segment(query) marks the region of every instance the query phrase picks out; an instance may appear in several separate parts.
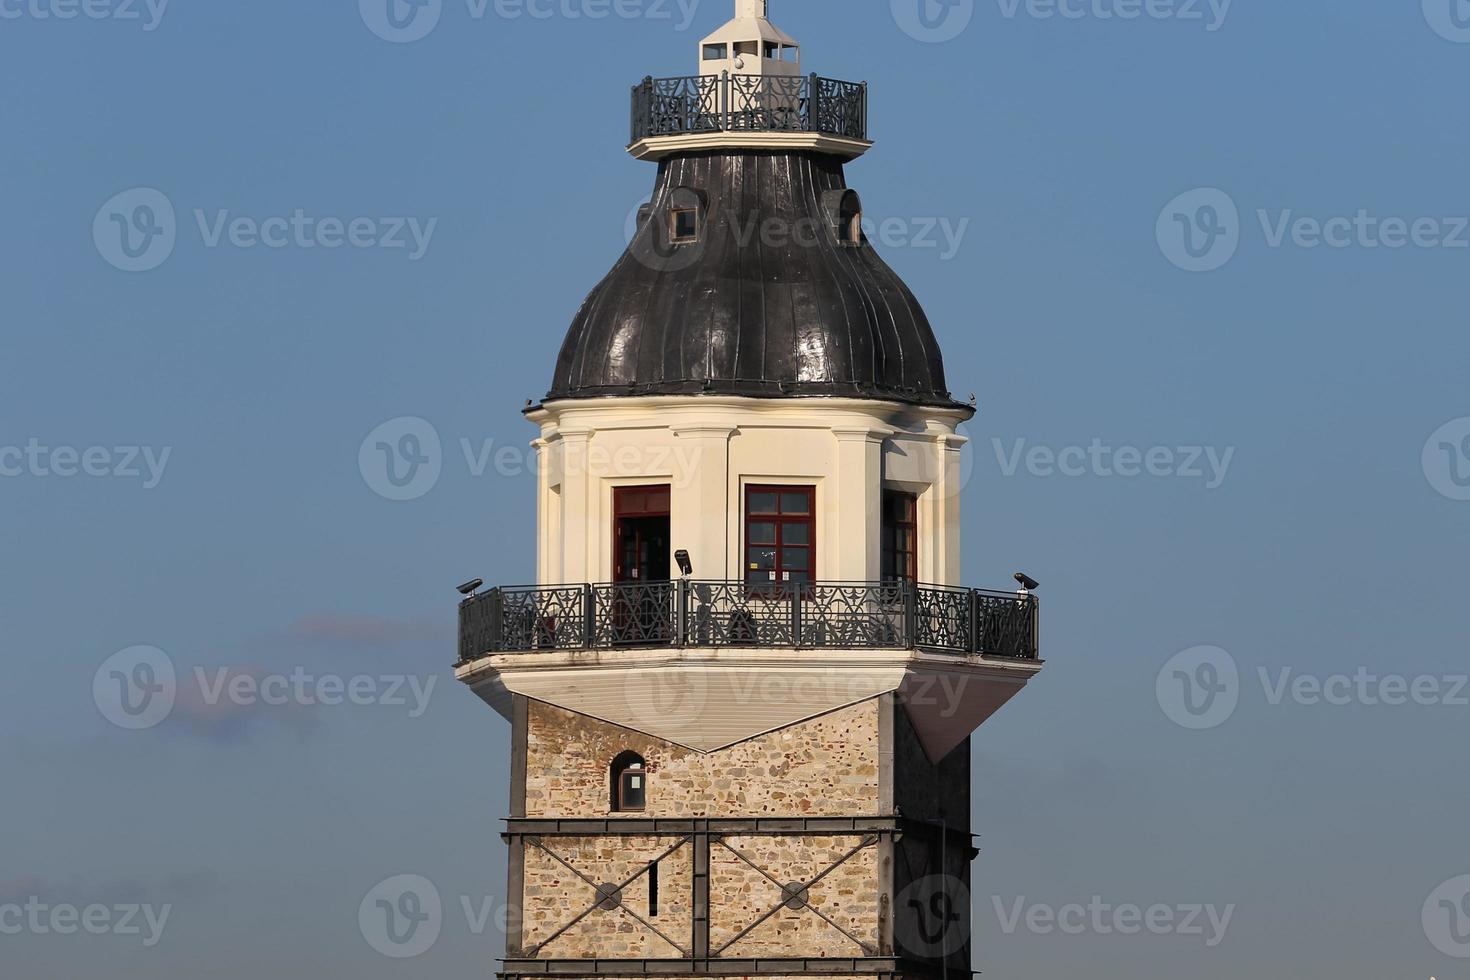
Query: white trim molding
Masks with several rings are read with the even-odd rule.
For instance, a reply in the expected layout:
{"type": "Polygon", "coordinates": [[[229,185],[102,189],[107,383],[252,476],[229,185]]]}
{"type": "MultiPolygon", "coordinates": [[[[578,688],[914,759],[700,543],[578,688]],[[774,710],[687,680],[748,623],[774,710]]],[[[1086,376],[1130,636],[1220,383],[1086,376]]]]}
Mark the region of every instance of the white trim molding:
{"type": "Polygon", "coordinates": [[[627,150],[636,160],[655,161],[677,154],[706,151],[743,149],[787,152],[794,151],[810,151],[828,154],[851,160],[860,157],[873,146],[873,141],[820,133],[802,132],[780,132],[721,131],[641,138],[629,145],[627,150]]]}

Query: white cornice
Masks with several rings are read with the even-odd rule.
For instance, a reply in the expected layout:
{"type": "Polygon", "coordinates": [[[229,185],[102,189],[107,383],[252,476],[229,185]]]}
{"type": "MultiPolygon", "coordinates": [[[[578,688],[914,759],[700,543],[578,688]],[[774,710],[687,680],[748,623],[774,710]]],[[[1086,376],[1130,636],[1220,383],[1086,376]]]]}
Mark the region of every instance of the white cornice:
{"type": "Polygon", "coordinates": [[[638,160],[659,160],[673,154],[715,150],[736,149],[787,151],[810,151],[835,155],[851,160],[863,155],[874,145],[872,141],[821,133],[801,132],[721,132],[715,132],[646,137],[628,145],[628,152],[638,160]]]}
{"type": "Polygon", "coordinates": [[[1020,690],[1042,668],[1042,664],[898,650],[663,649],[659,650],[575,651],[493,655],[458,668],[455,675],[504,715],[509,713],[511,692],[706,753],[893,691],[909,708],[910,716],[931,760],[941,759],[1020,690]]]}
{"type": "Polygon", "coordinates": [[[736,410],[746,414],[790,418],[817,417],[819,427],[832,428],[832,412],[851,412],[856,418],[892,420],[903,417],[945,421],[951,425],[967,421],[976,414],[968,405],[954,407],[910,404],[905,402],[833,396],[816,396],[796,398],[766,398],[729,395],[629,395],[601,398],[551,400],[542,404],[534,414],[528,413],[527,418],[544,425],[548,422],[564,425],[572,419],[596,418],[600,421],[623,414],[654,410],[676,416],[679,425],[724,424],[725,419],[714,419],[713,415],[720,410],[736,410]]]}

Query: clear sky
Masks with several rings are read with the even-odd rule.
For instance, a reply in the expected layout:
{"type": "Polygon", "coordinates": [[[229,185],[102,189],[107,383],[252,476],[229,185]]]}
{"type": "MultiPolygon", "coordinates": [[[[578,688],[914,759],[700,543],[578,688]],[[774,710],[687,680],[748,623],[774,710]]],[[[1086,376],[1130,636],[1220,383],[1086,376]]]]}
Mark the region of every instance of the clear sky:
{"type": "MultiPolygon", "coordinates": [[[[518,410],[546,391],[556,350],[577,304],[616,258],[654,169],[623,154],[632,81],[691,71],[696,40],[729,16],[726,2],[560,0],[532,5],[442,0],[395,27],[373,3],[0,0],[0,613],[8,671],[0,688],[0,757],[7,794],[0,862],[0,931],[5,903],[107,907],[97,935],[58,935],[49,918],[0,935],[0,973],[12,978],[484,977],[502,946],[492,924],[476,935],[480,905],[503,901],[507,725],[452,680],[456,584],[531,580],[533,480],[516,461],[532,434],[518,410]],[[432,880],[445,905],[439,939],[417,960],[381,956],[359,930],[359,904],[381,880],[408,873],[432,880]],[[110,656],[142,644],[164,651],[184,691],[166,721],[136,732],[111,723],[97,707],[110,656]],[[358,451],[373,428],[399,417],[423,418],[441,440],[438,479],[395,502],[364,476],[358,451]],[[293,676],[364,681],[362,704],[223,707],[210,685],[293,676]],[[126,905],[172,910],[152,945],[118,921],[126,905]]],[[[807,69],[870,82],[874,151],[850,168],[880,250],[911,284],[937,328],[955,394],[978,396],[964,538],[967,582],[1005,588],[1018,568],[1042,580],[1046,672],[976,739],[976,968],[1000,978],[1463,978],[1470,930],[1465,839],[1466,629],[1470,440],[1465,82],[1470,73],[1470,12],[1441,3],[1336,0],[931,2],[772,0],[772,18],[803,42],[807,69]],[[1118,934],[1126,905],[1233,909],[1226,933],[1118,934]],[[1067,935],[1044,924],[1071,903],[1110,906],[1067,935]],[[1386,676],[1430,679],[1405,700],[1386,676]]]]}

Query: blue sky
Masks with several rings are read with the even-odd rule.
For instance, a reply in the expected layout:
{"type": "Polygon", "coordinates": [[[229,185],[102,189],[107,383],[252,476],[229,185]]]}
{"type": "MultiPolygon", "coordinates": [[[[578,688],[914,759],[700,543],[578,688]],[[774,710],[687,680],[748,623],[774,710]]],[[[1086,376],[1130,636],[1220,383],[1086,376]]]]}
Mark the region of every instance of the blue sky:
{"type": "MultiPolygon", "coordinates": [[[[695,42],[729,16],[725,2],[628,1],[608,17],[597,0],[531,5],[443,0],[425,37],[397,44],[372,4],[90,2],[83,16],[65,0],[0,0],[0,473],[0,608],[10,675],[0,691],[8,836],[0,862],[0,903],[173,907],[162,936],[0,934],[7,975],[33,977],[483,976],[502,941],[462,911],[502,901],[507,726],[452,680],[455,584],[532,579],[532,479],[516,462],[532,433],[518,409],[545,392],[560,339],[582,297],[614,261],[654,169],[625,156],[628,84],[692,70],[695,42]],[[109,656],[142,645],[162,650],[181,677],[248,685],[272,678],[367,678],[371,702],[223,710],[195,697],[154,728],[130,732],[102,717],[92,684],[109,656]],[[432,880],[446,907],[439,940],[417,960],[380,956],[358,930],[359,903],[381,880],[408,873],[432,880]],[[362,476],[358,452],[369,431],[402,416],[424,419],[441,441],[439,478],[415,500],[388,501],[362,476]],[[172,208],[172,250],[131,259],[105,242],[114,212],[161,230],[172,208]],[[511,454],[477,473],[461,442],[511,454]],[[394,676],[426,694],[387,700],[394,676]]],[[[1466,708],[1451,691],[1465,664],[1463,545],[1470,517],[1465,161],[1470,147],[1459,104],[1470,64],[1469,12],[1441,3],[1081,0],[932,4],[926,29],[914,4],[775,0],[772,18],[803,42],[807,69],[871,82],[872,153],[849,168],[885,256],[911,284],[936,325],[954,392],[978,397],[965,525],[966,580],[1000,588],[1019,567],[1043,581],[1045,674],[976,738],[976,968],[995,978],[1144,975],[1416,978],[1464,976],[1461,920],[1433,918],[1463,898],[1466,708]],[[1012,909],[1090,903],[1235,906],[1225,938],[1006,928],[1012,909]],[[1177,673],[1230,687],[1215,714],[1190,714],[1177,673]],[[1381,704],[1391,675],[1435,681],[1420,703],[1381,704]],[[1311,683],[1363,674],[1339,705],[1313,700],[1311,683]]]]}

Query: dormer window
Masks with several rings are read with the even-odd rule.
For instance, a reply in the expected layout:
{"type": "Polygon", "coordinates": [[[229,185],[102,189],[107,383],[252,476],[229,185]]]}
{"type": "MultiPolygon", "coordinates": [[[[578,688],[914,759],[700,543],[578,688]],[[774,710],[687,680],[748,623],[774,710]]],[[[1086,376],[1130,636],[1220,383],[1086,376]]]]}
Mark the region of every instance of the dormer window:
{"type": "Polygon", "coordinates": [[[705,44],[703,47],[703,57],[705,61],[723,60],[728,57],[728,45],[723,43],[705,44]]]}
{"type": "Polygon", "coordinates": [[[678,208],[670,210],[670,241],[675,244],[686,244],[698,241],[699,235],[699,214],[697,209],[691,208],[678,208]]]}
{"type": "Polygon", "coordinates": [[[646,809],[647,787],[647,767],[644,759],[636,753],[629,751],[621,754],[613,761],[611,768],[611,809],[615,812],[641,812],[646,809]]]}
{"type": "Polygon", "coordinates": [[[859,246],[862,242],[862,205],[859,195],[851,189],[836,189],[823,193],[822,204],[830,226],[839,244],[846,246],[859,246]]]}

